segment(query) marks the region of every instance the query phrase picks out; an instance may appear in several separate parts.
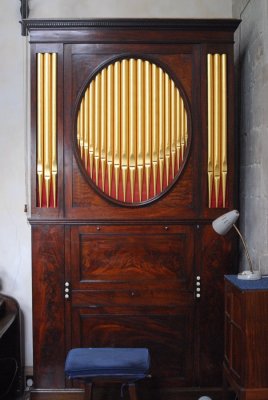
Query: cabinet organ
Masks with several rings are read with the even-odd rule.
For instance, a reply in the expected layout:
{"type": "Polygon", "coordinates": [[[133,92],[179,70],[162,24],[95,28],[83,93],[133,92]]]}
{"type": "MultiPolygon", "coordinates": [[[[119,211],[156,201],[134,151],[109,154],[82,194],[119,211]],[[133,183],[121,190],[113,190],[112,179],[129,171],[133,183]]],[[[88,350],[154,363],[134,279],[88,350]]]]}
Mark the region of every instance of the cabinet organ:
{"type": "Polygon", "coordinates": [[[87,346],[149,347],[152,357],[152,379],[147,384],[147,396],[193,398],[204,392],[219,394],[223,353],[223,275],[234,270],[235,244],[233,238],[220,238],[211,230],[211,221],[227,209],[236,206],[236,141],[234,118],[233,34],[239,22],[235,20],[26,20],[21,23],[30,34],[31,66],[32,196],[30,222],[32,227],[34,367],[35,396],[40,397],[47,391],[81,396],[81,391],[70,388],[64,377],[64,362],[67,351],[72,347],[87,346]]]}

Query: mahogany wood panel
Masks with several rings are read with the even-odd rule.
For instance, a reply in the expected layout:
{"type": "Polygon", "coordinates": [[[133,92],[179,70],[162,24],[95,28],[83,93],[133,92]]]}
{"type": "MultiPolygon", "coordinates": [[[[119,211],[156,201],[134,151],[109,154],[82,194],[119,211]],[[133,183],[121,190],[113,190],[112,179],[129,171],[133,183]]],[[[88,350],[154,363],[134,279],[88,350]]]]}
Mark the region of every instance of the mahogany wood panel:
{"type": "Polygon", "coordinates": [[[147,284],[165,287],[166,283],[177,284],[181,290],[188,289],[191,283],[193,268],[193,256],[194,246],[193,229],[188,226],[168,226],[162,225],[148,226],[98,226],[90,226],[72,227],[71,234],[72,289],[78,289],[84,287],[88,287],[102,283],[114,283],[121,284],[125,283],[137,285],[147,284]]]}
{"type": "Polygon", "coordinates": [[[199,256],[201,283],[201,297],[199,301],[198,313],[199,327],[199,350],[200,354],[199,365],[199,378],[203,385],[210,385],[211,379],[217,385],[221,385],[222,377],[223,346],[224,336],[224,273],[230,273],[236,270],[236,236],[231,232],[224,236],[217,235],[213,230],[211,225],[207,225],[200,228],[199,244],[201,248],[195,253],[199,256]]]}
{"type": "Polygon", "coordinates": [[[32,240],[34,244],[32,254],[33,270],[32,268],[33,291],[33,311],[34,317],[33,322],[34,344],[34,380],[36,387],[64,387],[65,381],[63,367],[65,359],[65,351],[64,344],[65,340],[64,325],[64,227],[47,225],[42,227],[32,226],[32,240]]]}
{"type": "Polygon", "coordinates": [[[129,306],[125,308],[123,306],[115,307],[104,307],[100,305],[93,307],[89,306],[85,307],[75,308],[73,315],[73,322],[72,326],[74,341],[74,345],[85,347],[140,347],[149,346],[152,359],[152,385],[158,385],[163,386],[168,384],[176,387],[181,386],[192,386],[193,382],[193,309],[186,307],[177,308],[176,312],[163,309],[161,314],[157,308],[153,308],[140,310],[129,306]],[[78,344],[78,336],[80,340],[78,344]]]}

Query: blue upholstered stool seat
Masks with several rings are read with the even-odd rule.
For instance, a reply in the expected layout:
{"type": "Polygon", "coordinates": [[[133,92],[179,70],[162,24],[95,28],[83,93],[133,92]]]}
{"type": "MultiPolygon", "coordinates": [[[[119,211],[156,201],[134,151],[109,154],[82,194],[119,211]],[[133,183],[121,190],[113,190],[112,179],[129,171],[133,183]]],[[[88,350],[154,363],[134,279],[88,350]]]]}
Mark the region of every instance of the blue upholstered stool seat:
{"type": "Polygon", "coordinates": [[[69,351],[65,365],[65,372],[66,376],[72,379],[98,378],[111,377],[134,381],[144,378],[149,374],[150,360],[148,349],[144,348],[76,348],[69,351]]]}
{"type": "Polygon", "coordinates": [[[69,351],[65,364],[65,373],[68,378],[73,379],[79,379],[85,382],[85,400],[91,400],[93,383],[98,380],[109,382],[120,381],[128,386],[130,400],[137,400],[135,382],[149,376],[150,362],[150,357],[148,349],[144,348],[76,348],[69,351]]]}

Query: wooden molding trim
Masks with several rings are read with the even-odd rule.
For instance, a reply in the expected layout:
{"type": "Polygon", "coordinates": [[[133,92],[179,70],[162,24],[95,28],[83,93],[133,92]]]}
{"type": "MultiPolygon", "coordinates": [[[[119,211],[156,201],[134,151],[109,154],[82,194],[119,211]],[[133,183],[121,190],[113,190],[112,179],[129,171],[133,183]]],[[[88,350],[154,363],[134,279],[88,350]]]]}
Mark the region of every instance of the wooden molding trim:
{"type": "Polygon", "coordinates": [[[168,18],[164,19],[152,18],[131,19],[127,18],[116,18],[114,19],[23,19],[20,21],[22,25],[22,31],[26,32],[37,29],[40,30],[47,29],[96,28],[103,28],[116,29],[120,28],[147,29],[168,29],[185,30],[185,28],[192,30],[229,31],[233,32],[238,26],[241,20],[235,19],[178,19],[168,18]]]}
{"type": "Polygon", "coordinates": [[[57,390],[55,389],[33,389],[31,392],[30,399],[33,400],[60,400],[64,399],[77,400],[82,400],[84,397],[84,392],[83,390],[75,389],[70,389],[66,390],[62,389],[57,390]]]}
{"type": "Polygon", "coordinates": [[[162,225],[166,226],[177,225],[194,225],[198,230],[200,226],[205,225],[211,225],[213,219],[208,219],[204,220],[200,219],[184,219],[174,219],[170,220],[166,219],[142,220],[135,219],[131,220],[115,220],[117,219],[106,220],[78,219],[60,218],[56,219],[52,219],[47,218],[43,219],[35,218],[28,218],[28,221],[31,226],[38,225],[82,225],[105,226],[105,225],[109,226],[113,225],[114,226],[118,225],[122,226],[125,225],[129,226],[136,225],[162,225]]]}
{"type": "MultiPolygon", "coordinates": [[[[58,390],[46,389],[42,389],[38,390],[36,389],[31,391],[30,399],[33,400],[83,400],[84,396],[84,390],[74,389],[65,390],[63,389],[58,390]]],[[[220,400],[222,395],[222,388],[200,388],[196,389],[194,388],[186,389],[182,389],[173,391],[165,390],[165,397],[167,400],[171,400],[175,398],[178,400],[194,400],[200,396],[206,394],[212,397],[216,400],[220,400]]],[[[159,390],[157,390],[157,393],[152,393],[156,395],[159,394],[159,390]]],[[[98,400],[98,390],[96,396],[98,400]]]]}

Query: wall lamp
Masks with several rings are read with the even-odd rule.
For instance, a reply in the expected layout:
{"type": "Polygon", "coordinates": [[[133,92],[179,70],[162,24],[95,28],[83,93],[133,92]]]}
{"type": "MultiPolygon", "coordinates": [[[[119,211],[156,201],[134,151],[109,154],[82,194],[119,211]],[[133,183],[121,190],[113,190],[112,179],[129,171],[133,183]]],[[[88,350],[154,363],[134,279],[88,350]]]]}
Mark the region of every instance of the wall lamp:
{"type": "Polygon", "coordinates": [[[216,219],[212,222],[212,226],[215,232],[220,235],[224,235],[229,232],[231,228],[234,228],[238,234],[242,242],[245,252],[249,266],[249,270],[245,270],[237,275],[238,279],[251,280],[257,280],[261,278],[261,273],[258,271],[254,271],[252,262],[250,258],[246,243],[241,233],[235,224],[239,217],[239,213],[236,209],[226,213],[216,219]]]}

